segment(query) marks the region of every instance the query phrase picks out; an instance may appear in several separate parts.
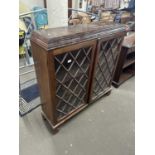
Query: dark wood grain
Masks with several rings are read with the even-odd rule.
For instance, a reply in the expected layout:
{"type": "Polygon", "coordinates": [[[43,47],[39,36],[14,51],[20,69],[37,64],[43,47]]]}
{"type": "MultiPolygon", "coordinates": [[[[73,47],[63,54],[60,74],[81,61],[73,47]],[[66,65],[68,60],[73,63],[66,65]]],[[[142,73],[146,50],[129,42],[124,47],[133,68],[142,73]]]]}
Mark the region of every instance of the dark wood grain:
{"type": "Polygon", "coordinates": [[[31,40],[35,41],[38,45],[42,47],[46,50],[48,50],[48,51],[52,49],[61,47],[74,44],[85,41],[94,39],[103,38],[109,37],[114,35],[114,34],[118,35],[126,32],[126,28],[125,25],[116,24],[110,25],[104,25],[96,23],[97,24],[84,24],[74,25],[66,27],[52,28],[45,30],[34,31],[32,34],[32,36],[31,40]]]}
{"type": "Polygon", "coordinates": [[[32,48],[32,53],[34,61],[35,68],[36,74],[37,79],[39,87],[41,101],[42,105],[42,109],[46,114],[48,119],[54,124],[57,123],[54,121],[53,108],[53,104],[51,94],[51,87],[50,89],[51,83],[50,85],[51,80],[49,76],[48,67],[48,56],[46,51],[33,42],[31,42],[32,48]]]}

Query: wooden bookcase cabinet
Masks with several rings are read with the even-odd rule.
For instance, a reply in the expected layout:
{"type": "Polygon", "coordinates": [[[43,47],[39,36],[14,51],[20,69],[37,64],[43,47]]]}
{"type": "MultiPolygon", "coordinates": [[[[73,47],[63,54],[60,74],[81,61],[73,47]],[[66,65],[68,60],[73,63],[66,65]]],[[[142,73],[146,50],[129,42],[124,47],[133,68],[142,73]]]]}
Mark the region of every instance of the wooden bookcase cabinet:
{"type": "Polygon", "coordinates": [[[134,33],[131,33],[131,35],[124,37],[126,38],[125,42],[123,42],[122,46],[116,67],[113,79],[113,86],[117,88],[123,83],[135,75],[135,46],[134,41],[135,43],[134,38],[135,38],[134,33]]]}
{"type": "MultiPolygon", "coordinates": [[[[91,39],[90,35],[92,31],[92,26],[82,27],[82,33],[83,38],[88,35],[90,40],[82,38],[74,43],[71,41],[77,37],[75,31],[80,28],[77,26],[72,28],[72,32],[74,35],[70,36],[71,42],[67,45],[59,44],[61,43],[55,44],[55,48],[52,48],[53,42],[48,37],[49,33],[52,37],[54,34],[53,29],[41,32],[34,32],[31,39],[32,50],[36,73],[39,87],[42,106],[42,115],[48,122],[52,128],[54,132],[57,131],[58,127],[73,116],[104,95],[111,91],[111,87],[112,79],[115,67],[121,46],[122,41],[124,36],[126,32],[124,26],[120,25],[112,26],[107,30],[104,30],[108,27],[106,27],[95,25],[95,33],[93,28],[93,34],[97,36],[91,39]],[[98,29],[102,29],[100,33],[96,32],[98,29]],[[106,34],[102,36],[102,30],[106,34]],[[116,33],[111,33],[112,30],[116,33]],[[47,38],[48,42],[45,42],[47,38]],[[52,43],[50,47],[50,42],[52,43]]],[[[62,36],[58,38],[62,41],[62,36]]],[[[68,29],[67,32],[66,38],[68,35],[68,29]]]]}

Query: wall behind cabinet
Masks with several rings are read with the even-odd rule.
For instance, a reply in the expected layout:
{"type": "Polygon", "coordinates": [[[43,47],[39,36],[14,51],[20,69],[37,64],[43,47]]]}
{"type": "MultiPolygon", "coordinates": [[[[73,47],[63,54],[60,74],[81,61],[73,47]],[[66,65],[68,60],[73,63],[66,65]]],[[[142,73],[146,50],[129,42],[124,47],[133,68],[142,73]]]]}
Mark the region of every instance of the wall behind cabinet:
{"type": "Polygon", "coordinates": [[[49,27],[53,28],[56,27],[67,26],[68,24],[68,0],[47,0],[47,4],[48,18],[49,27]]]}
{"type": "Polygon", "coordinates": [[[19,13],[29,12],[34,6],[37,6],[44,7],[44,1],[42,0],[19,0],[19,13]]]}

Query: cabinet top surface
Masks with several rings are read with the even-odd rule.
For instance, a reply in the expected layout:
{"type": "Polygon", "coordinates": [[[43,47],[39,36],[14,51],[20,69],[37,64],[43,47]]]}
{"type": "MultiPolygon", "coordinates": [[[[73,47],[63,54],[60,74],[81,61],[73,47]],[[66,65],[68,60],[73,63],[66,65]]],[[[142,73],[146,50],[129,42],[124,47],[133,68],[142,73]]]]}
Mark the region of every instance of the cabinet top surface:
{"type": "Polygon", "coordinates": [[[96,30],[97,26],[95,25],[79,25],[75,26],[62,27],[54,28],[50,28],[46,30],[43,30],[37,31],[38,34],[47,39],[51,39],[54,38],[52,39],[59,37],[64,37],[72,35],[75,35],[81,33],[85,33],[91,31],[96,30]]]}
{"type": "Polygon", "coordinates": [[[101,23],[95,23],[93,24],[81,24],[72,26],[55,28],[51,28],[44,30],[44,29],[42,30],[34,31],[32,34],[31,40],[37,43],[47,49],[52,49],[52,48],[60,46],[64,44],[75,43],[79,41],[80,40],[84,40],[82,41],[93,39],[100,37],[101,32],[102,34],[102,38],[105,36],[103,35],[104,33],[106,38],[108,36],[105,34],[110,34],[118,32],[125,32],[126,30],[126,29],[125,25],[119,24],[104,25],[101,23]]]}

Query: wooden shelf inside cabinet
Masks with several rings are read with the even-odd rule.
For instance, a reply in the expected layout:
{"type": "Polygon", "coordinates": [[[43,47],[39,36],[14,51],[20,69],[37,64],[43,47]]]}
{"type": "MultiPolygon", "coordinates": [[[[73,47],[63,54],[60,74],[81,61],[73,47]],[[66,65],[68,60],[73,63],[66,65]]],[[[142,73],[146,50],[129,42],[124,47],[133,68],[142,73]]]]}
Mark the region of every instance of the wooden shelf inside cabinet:
{"type": "Polygon", "coordinates": [[[135,63],[135,58],[131,58],[133,59],[127,59],[124,64],[123,67],[123,69],[126,68],[135,63]]]}
{"type": "Polygon", "coordinates": [[[126,34],[126,29],[125,25],[118,24],[104,25],[97,23],[94,24],[70,26],[66,27],[56,28],[52,28],[45,30],[34,31],[32,34],[31,39],[32,52],[33,56],[38,83],[39,87],[43,118],[45,118],[51,127],[54,131],[68,120],[81,111],[87,107],[93,102],[109,92],[110,91],[112,79],[115,67],[122,42],[123,39],[126,34]]]}
{"type": "Polygon", "coordinates": [[[132,45],[132,43],[134,38],[134,34],[131,35],[133,36],[129,36],[129,41],[128,38],[125,38],[125,40],[121,49],[121,50],[118,60],[115,71],[113,79],[113,86],[117,88],[118,87],[124,82],[130,78],[135,75],[135,45],[132,45]]]}

